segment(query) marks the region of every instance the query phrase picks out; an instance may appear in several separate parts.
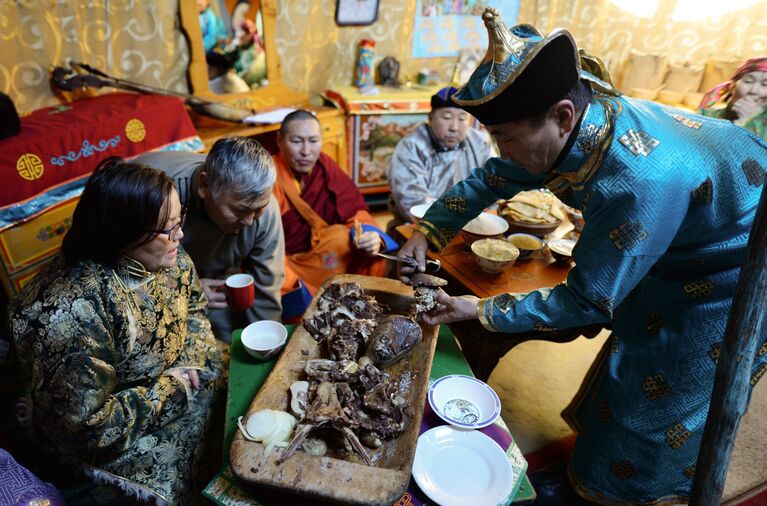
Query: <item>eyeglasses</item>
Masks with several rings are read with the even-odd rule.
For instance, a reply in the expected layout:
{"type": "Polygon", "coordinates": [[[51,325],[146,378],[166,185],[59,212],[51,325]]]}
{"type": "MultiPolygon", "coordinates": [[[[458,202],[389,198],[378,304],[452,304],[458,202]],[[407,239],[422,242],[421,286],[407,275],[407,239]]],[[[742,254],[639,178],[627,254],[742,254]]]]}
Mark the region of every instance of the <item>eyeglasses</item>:
{"type": "Polygon", "coordinates": [[[181,210],[180,219],[178,223],[172,227],[168,229],[150,229],[149,232],[160,234],[165,234],[168,238],[169,241],[174,241],[178,239],[179,233],[183,228],[186,220],[188,208],[185,205],[181,210]]]}

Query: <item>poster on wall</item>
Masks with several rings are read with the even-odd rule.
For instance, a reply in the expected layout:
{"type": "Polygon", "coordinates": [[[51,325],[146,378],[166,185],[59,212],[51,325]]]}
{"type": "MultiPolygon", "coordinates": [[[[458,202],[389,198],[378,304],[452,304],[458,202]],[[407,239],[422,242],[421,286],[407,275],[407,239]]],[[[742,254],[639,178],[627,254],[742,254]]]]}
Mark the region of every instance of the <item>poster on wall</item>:
{"type": "Polygon", "coordinates": [[[487,32],[481,19],[482,11],[487,7],[495,7],[500,13],[507,26],[515,25],[519,8],[519,0],[417,0],[414,25],[414,37],[412,57],[417,58],[442,57],[457,57],[460,49],[487,49],[487,32]]]}

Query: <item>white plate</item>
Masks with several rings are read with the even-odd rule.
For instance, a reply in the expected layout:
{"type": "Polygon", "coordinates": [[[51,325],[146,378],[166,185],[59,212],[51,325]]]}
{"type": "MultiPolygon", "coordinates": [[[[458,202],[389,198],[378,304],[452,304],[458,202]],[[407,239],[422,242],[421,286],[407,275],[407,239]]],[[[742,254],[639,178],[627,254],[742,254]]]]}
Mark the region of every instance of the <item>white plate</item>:
{"type": "Polygon", "coordinates": [[[415,218],[420,220],[425,214],[431,206],[431,204],[420,204],[412,206],[409,210],[409,213],[415,218]]]}
{"type": "Polygon", "coordinates": [[[450,375],[437,379],[430,387],[428,393],[428,401],[433,411],[441,418],[450,424],[459,428],[470,429],[477,429],[485,427],[494,422],[501,412],[501,405],[499,397],[491,387],[475,377],[464,375],[450,375]]]}
{"type": "Polygon", "coordinates": [[[412,469],[412,474],[417,484],[427,496],[441,506],[479,506],[504,504],[511,493],[513,484],[513,471],[507,456],[501,448],[493,439],[478,431],[459,430],[449,426],[440,426],[428,430],[419,437],[412,469]]]}

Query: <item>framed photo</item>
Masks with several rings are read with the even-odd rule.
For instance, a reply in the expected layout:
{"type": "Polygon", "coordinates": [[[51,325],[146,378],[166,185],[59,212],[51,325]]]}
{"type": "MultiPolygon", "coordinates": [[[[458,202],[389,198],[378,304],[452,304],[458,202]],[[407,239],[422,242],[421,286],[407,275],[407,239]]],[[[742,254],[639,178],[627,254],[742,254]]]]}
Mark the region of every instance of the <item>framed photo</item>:
{"type": "Polygon", "coordinates": [[[399,140],[411,132],[427,119],[427,113],[389,114],[354,115],[352,129],[353,138],[352,157],[352,164],[353,180],[360,189],[367,189],[369,193],[375,192],[374,188],[384,191],[388,191],[388,180],[387,175],[390,159],[399,140]]]}
{"type": "Polygon", "coordinates": [[[375,22],[378,14],[379,0],[337,0],[336,5],[335,20],[337,25],[342,26],[353,26],[368,25],[375,22]]]}

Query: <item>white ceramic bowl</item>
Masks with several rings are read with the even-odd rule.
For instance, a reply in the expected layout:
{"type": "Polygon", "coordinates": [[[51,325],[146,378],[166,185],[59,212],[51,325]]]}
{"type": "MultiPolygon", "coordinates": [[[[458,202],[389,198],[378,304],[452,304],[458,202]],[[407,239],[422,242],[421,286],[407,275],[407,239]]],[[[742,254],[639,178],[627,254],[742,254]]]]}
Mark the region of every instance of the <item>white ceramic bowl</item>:
{"type": "Polygon", "coordinates": [[[286,342],[288,333],[286,327],[280,323],[274,321],[264,320],[249,324],[242,332],[241,337],[241,341],[247,353],[253,357],[262,360],[271,358],[281,351],[286,342]]]}
{"type": "Polygon", "coordinates": [[[520,250],[512,244],[503,239],[481,239],[472,243],[470,247],[474,257],[475,263],[485,272],[492,274],[498,274],[504,269],[514,264],[520,253],[520,250]]]}
{"type": "Polygon", "coordinates": [[[471,246],[473,242],[481,239],[492,238],[501,238],[504,233],[508,230],[509,226],[508,222],[503,218],[492,213],[484,212],[469,222],[462,228],[461,233],[467,245],[471,246]]]}
{"type": "Polygon", "coordinates": [[[461,375],[449,375],[438,379],[430,387],[428,393],[428,401],[433,411],[441,418],[451,425],[465,429],[477,429],[485,427],[493,423],[500,414],[501,410],[500,399],[494,390],[487,384],[471,376],[461,375]]]}
{"type": "Polygon", "coordinates": [[[573,250],[576,244],[576,240],[564,239],[557,240],[549,241],[548,245],[552,255],[556,262],[563,264],[569,263],[572,259],[573,250]]]}
{"type": "Polygon", "coordinates": [[[409,214],[413,217],[415,224],[424,216],[427,211],[431,206],[431,204],[421,204],[413,206],[409,209],[409,214]]]}

